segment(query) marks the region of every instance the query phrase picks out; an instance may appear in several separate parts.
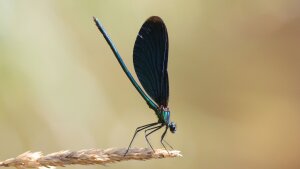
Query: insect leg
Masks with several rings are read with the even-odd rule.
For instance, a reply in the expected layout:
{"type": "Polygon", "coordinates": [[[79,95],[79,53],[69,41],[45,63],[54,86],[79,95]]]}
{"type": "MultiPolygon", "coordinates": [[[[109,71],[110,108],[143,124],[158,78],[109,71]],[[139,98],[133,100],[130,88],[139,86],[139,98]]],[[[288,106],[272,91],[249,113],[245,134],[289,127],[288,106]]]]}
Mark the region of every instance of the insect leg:
{"type": "Polygon", "coordinates": [[[148,136],[158,130],[164,126],[164,124],[159,125],[161,126],[156,126],[145,130],[145,137],[147,142],[153,151],[154,153],[154,150],[148,139],[148,136]],[[151,130],[153,130],[148,133],[146,132],[148,131],[151,130]]]}
{"type": "Polygon", "coordinates": [[[155,125],[159,124],[157,121],[156,123],[152,123],[138,127],[136,129],[133,137],[129,145],[127,150],[124,155],[125,157],[128,152],[135,137],[137,133],[145,129],[155,125]]]}

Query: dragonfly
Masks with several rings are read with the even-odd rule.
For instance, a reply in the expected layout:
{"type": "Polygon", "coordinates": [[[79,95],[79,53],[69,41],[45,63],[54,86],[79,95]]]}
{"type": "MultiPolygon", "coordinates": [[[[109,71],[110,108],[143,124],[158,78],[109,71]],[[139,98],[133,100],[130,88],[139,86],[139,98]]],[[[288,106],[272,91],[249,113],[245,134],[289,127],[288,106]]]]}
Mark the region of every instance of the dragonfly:
{"type": "Polygon", "coordinates": [[[165,127],[165,128],[160,141],[164,148],[167,150],[165,143],[173,149],[171,145],[167,142],[164,139],[169,128],[171,133],[176,133],[176,123],[170,121],[170,110],[168,106],[169,94],[169,84],[167,67],[168,65],[168,51],[169,45],[168,34],[166,26],[161,18],[157,16],[152,16],[146,20],[140,29],[136,39],[133,51],[133,58],[134,68],[138,78],[143,88],[143,90],[133,77],[121,57],[114,44],[99,20],[95,17],[93,18],[96,25],[110,47],[123,70],[132,84],[149,106],[155,113],[159,121],[153,123],[147,124],[136,128],[134,135],[124,155],[125,157],[128,152],[136,135],[141,131],[145,131],[145,138],[148,144],[154,152],[154,150],[148,139],[148,136],[162,128],[165,127]]]}

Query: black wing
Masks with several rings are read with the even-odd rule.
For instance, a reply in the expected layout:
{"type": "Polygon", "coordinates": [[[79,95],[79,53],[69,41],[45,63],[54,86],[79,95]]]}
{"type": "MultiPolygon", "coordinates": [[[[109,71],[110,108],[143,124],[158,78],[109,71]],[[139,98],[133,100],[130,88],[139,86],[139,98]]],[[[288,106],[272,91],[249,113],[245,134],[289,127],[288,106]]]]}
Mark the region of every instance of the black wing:
{"type": "Polygon", "coordinates": [[[137,74],[138,78],[147,94],[158,104],[158,106],[162,105],[167,106],[168,102],[169,94],[169,87],[167,67],[168,61],[168,36],[167,29],[164,23],[161,18],[156,16],[153,16],[146,20],[146,21],[142,26],[136,39],[133,53],[133,57],[134,67],[137,74]]]}

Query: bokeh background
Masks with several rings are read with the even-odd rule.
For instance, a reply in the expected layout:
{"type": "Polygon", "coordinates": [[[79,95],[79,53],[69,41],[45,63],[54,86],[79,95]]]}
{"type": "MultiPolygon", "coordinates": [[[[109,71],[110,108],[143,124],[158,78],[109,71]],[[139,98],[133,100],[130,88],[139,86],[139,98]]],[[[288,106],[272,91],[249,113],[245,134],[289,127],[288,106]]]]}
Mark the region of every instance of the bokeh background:
{"type": "MultiPolygon", "coordinates": [[[[157,121],[156,116],[148,107],[122,71],[112,52],[93,23],[92,16],[99,18],[112,38],[128,67],[136,78],[132,61],[132,50],[137,33],[145,20],[152,15],[157,15],[163,18],[168,28],[170,44],[169,53],[170,101],[171,117],[179,126],[176,135],[168,134],[167,139],[175,148],[182,151],[183,158],[146,161],[132,161],[109,165],[109,168],[165,168],[180,169],[184,168],[213,169],[293,169],[300,168],[300,103],[300,0],[262,0],[242,1],[192,0],[184,1],[164,0],[144,0],[114,1],[110,0],[78,1],[67,0],[63,1],[30,0],[24,1],[0,0],[0,161],[12,157],[29,150],[49,153],[65,149],[76,150],[92,148],[127,147],[137,126],[157,121]]],[[[134,147],[147,147],[144,137],[142,133],[135,139],[134,147]]],[[[159,141],[161,131],[151,136],[151,141],[156,148],[161,148],[159,141]]],[[[68,166],[68,168],[103,168],[103,166],[68,166]]]]}

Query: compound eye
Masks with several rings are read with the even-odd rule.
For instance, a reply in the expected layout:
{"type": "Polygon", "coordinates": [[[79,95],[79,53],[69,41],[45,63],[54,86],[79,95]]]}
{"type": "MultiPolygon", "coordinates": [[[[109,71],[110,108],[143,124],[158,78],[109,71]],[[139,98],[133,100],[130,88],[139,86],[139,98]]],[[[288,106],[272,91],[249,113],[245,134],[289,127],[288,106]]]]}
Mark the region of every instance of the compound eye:
{"type": "Polygon", "coordinates": [[[176,124],[173,122],[171,122],[169,126],[170,127],[170,131],[173,133],[177,132],[176,131],[176,124]]]}

